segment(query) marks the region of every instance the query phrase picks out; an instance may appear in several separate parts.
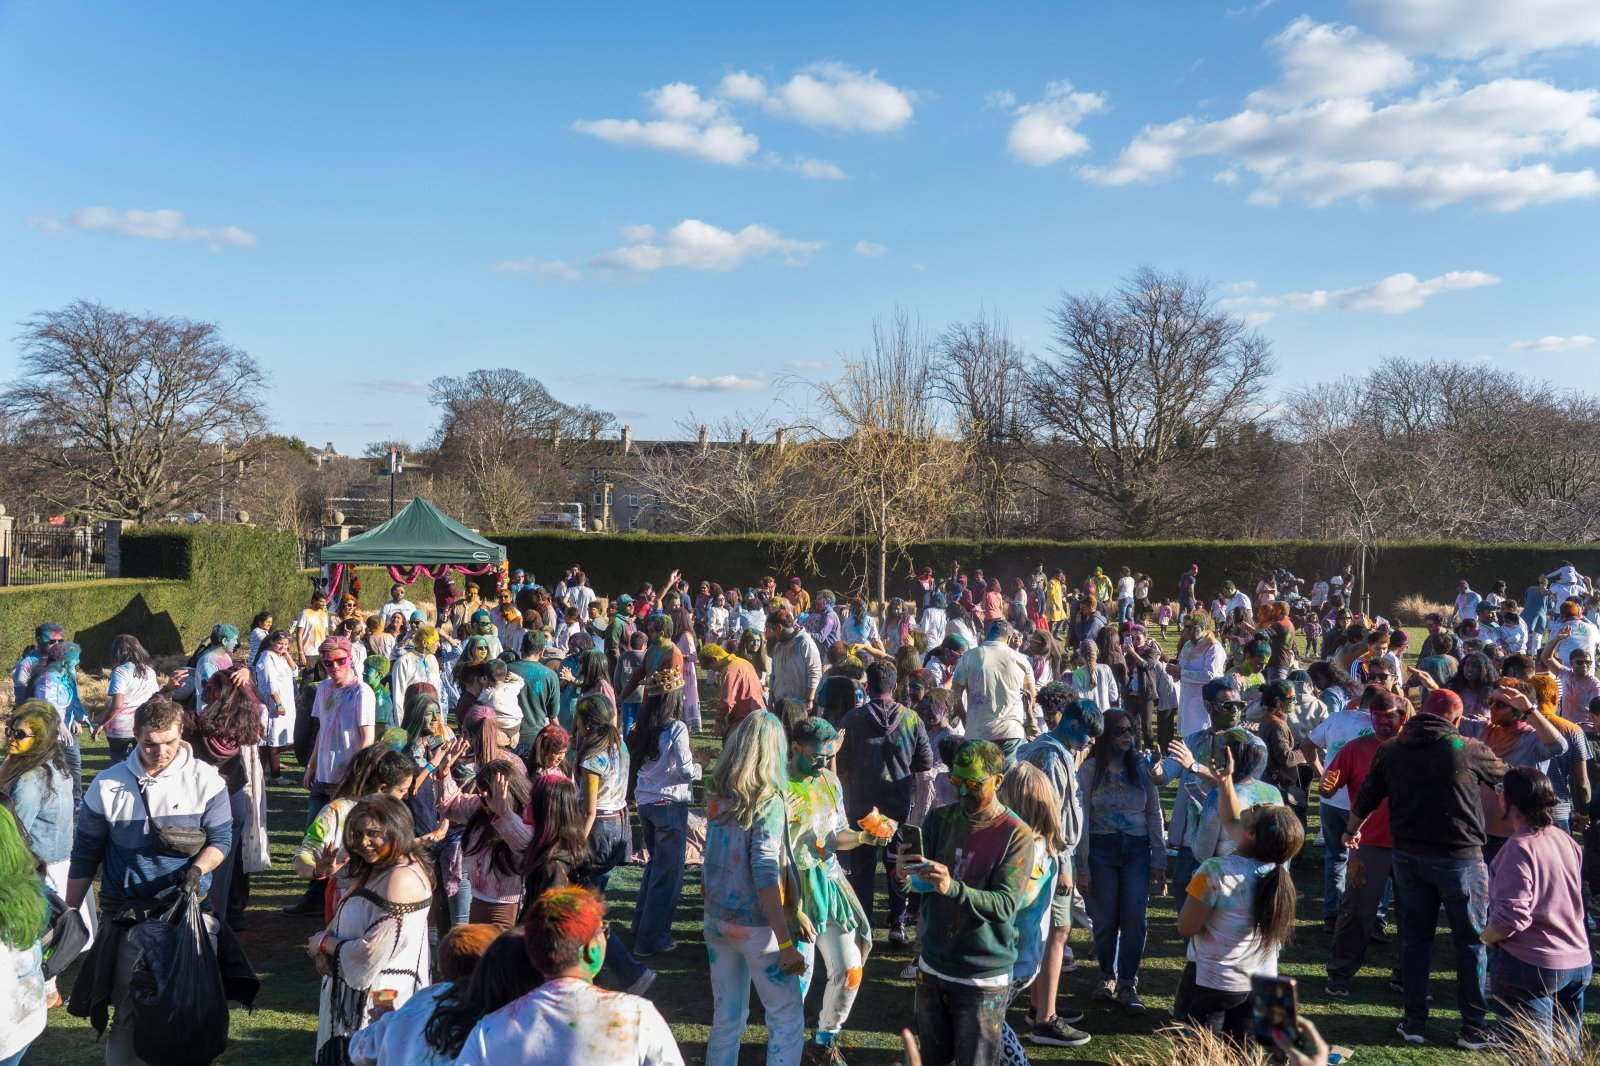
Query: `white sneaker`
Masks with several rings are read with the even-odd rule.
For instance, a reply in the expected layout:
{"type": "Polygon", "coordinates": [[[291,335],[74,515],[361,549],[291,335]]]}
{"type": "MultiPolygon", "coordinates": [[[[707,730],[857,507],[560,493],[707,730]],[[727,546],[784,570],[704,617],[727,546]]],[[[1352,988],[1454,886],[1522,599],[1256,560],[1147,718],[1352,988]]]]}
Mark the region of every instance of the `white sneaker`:
{"type": "Polygon", "coordinates": [[[902,969],[899,975],[900,979],[905,980],[915,980],[918,972],[918,964],[915,960],[906,964],[902,969]]]}
{"type": "Polygon", "coordinates": [[[647,968],[643,974],[626,990],[629,995],[643,996],[659,976],[655,971],[647,968]]]}

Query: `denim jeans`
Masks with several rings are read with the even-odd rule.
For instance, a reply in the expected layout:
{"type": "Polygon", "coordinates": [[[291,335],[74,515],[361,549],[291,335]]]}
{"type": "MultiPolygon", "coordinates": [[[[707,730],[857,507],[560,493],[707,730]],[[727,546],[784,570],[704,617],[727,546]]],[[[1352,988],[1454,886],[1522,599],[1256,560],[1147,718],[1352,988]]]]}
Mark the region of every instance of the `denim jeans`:
{"type": "Polygon", "coordinates": [[[107,736],[107,741],[110,760],[110,765],[115,765],[124,761],[135,743],[134,738],[118,738],[107,736]]]}
{"type": "Polygon", "coordinates": [[[305,829],[309,830],[317,815],[332,799],[332,786],[321,782],[314,782],[308,792],[307,809],[305,829]]]}
{"type": "Polygon", "coordinates": [[[1205,1029],[1229,1038],[1240,1048],[1247,1046],[1253,1038],[1253,1019],[1251,992],[1230,992],[1207,988],[1198,984],[1196,963],[1190,961],[1182,972],[1173,1010],[1174,1021],[1196,1031],[1205,1029]]]}
{"type": "Polygon", "coordinates": [[[1122,985],[1136,986],[1146,944],[1151,865],[1150,841],[1146,836],[1121,833],[1095,834],[1090,837],[1088,911],[1094,923],[1094,944],[1102,980],[1116,979],[1122,985]]]}
{"type": "MultiPolygon", "coordinates": [[[[614,866],[626,863],[628,856],[628,825],[625,812],[621,817],[598,817],[589,836],[591,854],[590,865],[581,872],[581,883],[587,887],[592,887],[603,897],[614,866]]],[[[648,968],[634,958],[620,938],[608,928],[605,964],[626,989],[639,979],[648,968]]]]}
{"type": "Polygon", "coordinates": [[[902,840],[898,827],[888,846],[884,847],[868,844],[839,854],[838,858],[846,873],[846,877],[862,906],[870,926],[874,923],[877,870],[881,863],[887,874],[885,888],[888,895],[888,922],[891,929],[905,924],[908,911],[907,899],[893,873],[893,861],[902,840]]]}
{"type": "Polygon", "coordinates": [[[1575,1041],[1580,1037],[1583,1023],[1586,988],[1594,971],[1592,965],[1574,969],[1552,969],[1535,966],[1518,959],[1503,948],[1498,948],[1490,954],[1489,982],[1497,1013],[1503,1022],[1509,1022],[1514,1014],[1533,1024],[1548,1039],[1553,1036],[1555,1024],[1559,1024],[1565,1035],[1575,1041]]]}
{"type": "Polygon", "coordinates": [[[916,1030],[923,1061],[927,1066],[997,1066],[1001,1061],[1002,1032],[1006,1008],[1010,999],[1009,985],[978,987],[947,981],[925,972],[918,971],[915,1006],[916,1030]]]}
{"type": "Polygon", "coordinates": [[[770,926],[739,926],[706,920],[704,929],[714,1001],[712,1027],[707,1042],[705,1060],[707,1066],[736,1066],[742,1037],[748,1022],[749,994],[753,983],[763,1005],[768,1034],[765,1062],[770,1066],[799,1066],[804,1049],[805,1025],[801,977],[781,972],[779,941],[770,926]]]}
{"type": "Polygon", "coordinates": [[[1324,889],[1323,916],[1325,920],[1338,918],[1340,898],[1345,887],[1349,850],[1343,842],[1343,838],[1349,824],[1350,810],[1333,806],[1324,801],[1320,804],[1321,820],[1321,830],[1324,847],[1324,889]]]}
{"type": "Polygon", "coordinates": [[[689,806],[687,802],[639,803],[638,812],[644,843],[649,852],[649,860],[642,877],[632,928],[634,950],[641,953],[661,951],[673,944],[671,928],[683,881],[689,806]]]}
{"type": "MultiPolygon", "coordinates": [[[[1392,848],[1362,844],[1351,852],[1346,868],[1345,884],[1327,966],[1329,980],[1347,983],[1356,975],[1364,961],[1372,931],[1381,918],[1383,897],[1388,885],[1393,862],[1392,848]]],[[[1392,975],[1403,979],[1401,958],[1404,952],[1403,921],[1402,917],[1402,935],[1392,975]]]]}
{"type": "Polygon", "coordinates": [[[1006,739],[992,741],[1006,758],[1006,765],[1008,769],[1015,764],[1015,755],[1025,741],[1020,739],[1006,739]]]}
{"type": "Polygon", "coordinates": [[[1431,857],[1396,851],[1391,854],[1399,904],[1404,982],[1404,1019],[1408,1026],[1420,1028],[1428,1017],[1428,989],[1433,941],[1440,907],[1444,908],[1455,950],[1457,974],[1457,1001],[1464,1026],[1482,1026],[1488,1018],[1484,987],[1485,949],[1478,936],[1487,918],[1487,870],[1482,860],[1431,857]]]}

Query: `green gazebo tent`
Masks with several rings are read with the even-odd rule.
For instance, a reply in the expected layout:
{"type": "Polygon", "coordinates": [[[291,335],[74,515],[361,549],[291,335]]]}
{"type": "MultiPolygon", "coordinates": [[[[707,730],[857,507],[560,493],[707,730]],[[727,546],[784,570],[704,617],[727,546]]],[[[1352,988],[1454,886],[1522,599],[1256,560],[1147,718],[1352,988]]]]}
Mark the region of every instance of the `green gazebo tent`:
{"type": "Polygon", "coordinates": [[[457,566],[473,569],[498,565],[506,559],[506,548],[478,535],[419,497],[414,499],[389,520],[344,542],[325,546],[319,550],[319,563],[326,564],[410,566],[457,566]]]}

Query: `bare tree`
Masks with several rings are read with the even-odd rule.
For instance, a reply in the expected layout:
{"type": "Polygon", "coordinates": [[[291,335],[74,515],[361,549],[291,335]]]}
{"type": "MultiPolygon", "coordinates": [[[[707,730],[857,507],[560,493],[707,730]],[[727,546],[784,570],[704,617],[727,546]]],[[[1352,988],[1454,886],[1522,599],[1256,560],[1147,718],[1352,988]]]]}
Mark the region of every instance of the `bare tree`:
{"type": "Polygon", "coordinates": [[[515,529],[529,524],[543,501],[565,499],[571,492],[571,480],[565,472],[576,442],[594,429],[604,429],[615,421],[609,413],[557,401],[541,383],[516,369],[476,369],[461,377],[443,376],[430,383],[432,402],[443,411],[431,443],[435,479],[459,481],[469,502],[466,508],[476,522],[489,529],[515,529]]]}
{"type": "Polygon", "coordinates": [[[685,443],[651,450],[641,461],[641,483],[653,501],[657,529],[703,535],[722,533],[769,533],[780,527],[786,498],[785,475],[791,468],[781,459],[777,436],[782,427],[765,414],[749,418],[737,415],[701,427],[692,415],[677,424],[685,443]]]}
{"type": "Polygon", "coordinates": [[[79,300],[60,310],[40,313],[28,321],[20,338],[23,376],[5,386],[0,404],[10,417],[32,490],[45,504],[92,518],[147,519],[216,486],[220,461],[248,458],[267,425],[261,402],[266,380],[253,358],[224,342],[216,325],[179,318],[135,315],[79,300]]]}
{"type": "Polygon", "coordinates": [[[1204,488],[1227,474],[1227,439],[1255,416],[1257,399],[1272,370],[1271,346],[1240,319],[1218,310],[1207,286],[1180,275],[1140,268],[1110,295],[1064,293],[1053,312],[1054,340],[1048,357],[1035,360],[1029,379],[1040,423],[1033,451],[1053,479],[1082,495],[1098,514],[1103,525],[1092,531],[1139,537],[1193,530],[1209,501],[1204,488]]]}
{"type": "Polygon", "coordinates": [[[1022,450],[1030,432],[1026,356],[1010,335],[1008,324],[999,314],[981,312],[972,321],[949,326],[937,343],[933,383],[935,394],[954,412],[957,429],[969,446],[972,461],[971,480],[974,491],[973,532],[982,537],[997,537],[1018,530],[1018,497],[1026,472],[1022,467],[1026,457],[1022,450]]]}
{"type": "Polygon", "coordinates": [[[836,381],[807,383],[819,410],[802,424],[809,438],[785,454],[796,487],[786,528],[805,537],[814,550],[826,537],[858,533],[872,548],[864,572],[876,571],[876,594],[880,603],[886,596],[890,554],[912,541],[939,533],[950,516],[968,507],[970,443],[940,425],[935,395],[935,346],[921,324],[899,309],[889,320],[874,323],[871,348],[856,358],[845,357],[842,376],[836,381]]]}

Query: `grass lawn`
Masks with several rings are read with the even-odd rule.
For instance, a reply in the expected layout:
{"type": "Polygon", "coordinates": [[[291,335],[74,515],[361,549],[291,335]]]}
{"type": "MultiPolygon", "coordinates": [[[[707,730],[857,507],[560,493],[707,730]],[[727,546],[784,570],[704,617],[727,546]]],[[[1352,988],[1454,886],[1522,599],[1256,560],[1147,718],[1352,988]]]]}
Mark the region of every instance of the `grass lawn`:
{"type": "MultiPolygon", "coordinates": [[[[272,789],[270,826],[274,868],[253,878],[252,927],[239,935],[264,983],[253,1014],[234,1008],[231,1028],[232,1044],[221,1062],[304,1066],[313,1054],[319,985],[302,945],[320,925],[314,918],[284,918],[277,908],[299,897],[301,886],[287,864],[303,828],[303,789],[272,789]]],[[[1374,944],[1347,1000],[1334,1001],[1323,992],[1329,939],[1321,930],[1321,851],[1311,847],[1302,862],[1298,884],[1307,894],[1297,935],[1283,957],[1283,971],[1299,979],[1303,1013],[1315,1021],[1331,1044],[1350,1046],[1361,1063],[1449,1063],[1475,1057],[1452,1048],[1459,1021],[1454,1002],[1454,973],[1446,934],[1442,929],[1434,952],[1434,1007],[1425,1048],[1402,1046],[1394,1031],[1401,998],[1387,987],[1395,946],[1374,944]]],[[[1079,960],[1078,971],[1063,977],[1063,992],[1088,1012],[1081,1027],[1094,1035],[1093,1042],[1079,1049],[1028,1048],[1034,1062],[1110,1063],[1117,1055],[1133,1060],[1165,1043],[1156,1031],[1164,1025],[1182,966],[1172,899],[1159,899],[1150,907],[1150,939],[1140,988],[1150,1013],[1138,1020],[1112,1008],[1086,1004],[1096,968],[1086,936],[1077,930],[1071,942],[1079,960]]],[[[713,1007],[700,923],[700,881],[697,867],[687,874],[674,925],[679,950],[648,960],[661,975],[649,994],[671,1024],[688,1062],[702,1062],[713,1007]]],[[[881,933],[841,1046],[853,1064],[899,1063],[899,1029],[913,1022],[913,985],[897,977],[910,955],[887,945],[881,933]]],[[[75,1066],[103,1062],[103,1052],[86,1023],[57,1010],[26,1060],[30,1063],[75,1066]]],[[[641,869],[627,866],[612,877],[611,892],[615,916],[627,925],[641,869]]],[[[751,1024],[744,1034],[743,1063],[765,1062],[760,1002],[752,995],[751,1024]]],[[[106,766],[104,742],[84,749],[84,767],[92,773],[106,766]]],[[[814,1022],[820,991],[813,988],[807,1019],[814,1022]]],[[[73,970],[62,981],[63,990],[70,990],[73,970]]]]}

